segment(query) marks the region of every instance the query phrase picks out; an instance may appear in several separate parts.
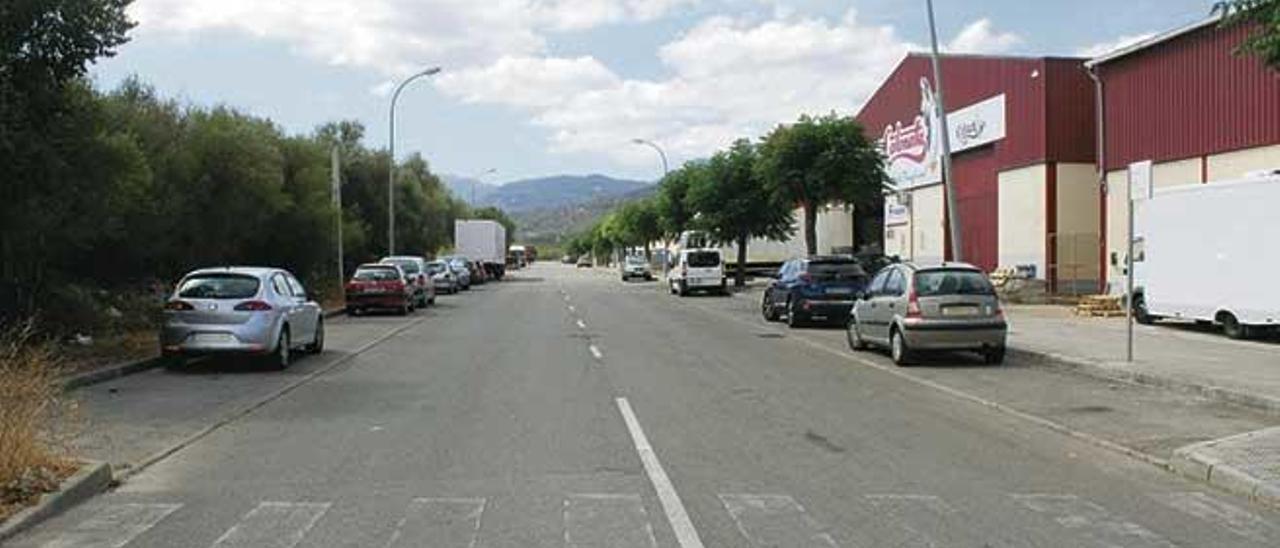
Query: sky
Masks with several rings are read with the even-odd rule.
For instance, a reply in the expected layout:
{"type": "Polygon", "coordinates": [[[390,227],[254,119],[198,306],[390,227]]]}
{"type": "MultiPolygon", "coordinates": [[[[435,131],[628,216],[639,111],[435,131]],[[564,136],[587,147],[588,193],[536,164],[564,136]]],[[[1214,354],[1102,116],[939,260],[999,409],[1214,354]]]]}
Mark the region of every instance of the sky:
{"type": "MultiPolygon", "coordinates": [[[[128,43],[91,70],[96,84],[107,91],[134,74],[166,96],[199,106],[228,105],[272,120],[290,133],[308,133],[327,121],[354,119],[366,125],[369,146],[386,147],[390,93],[400,79],[436,65],[441,74],[413,82],[401,94],[397,109],[397,156],[420,152],[436,172],[481,177],[491,183],[558,174],[601,174],[645,180],[659,179],[663,171],[655,150],[631,143],[636,137],[656,142],[667,152],[672,166],[706,156],[740,138],[754,138],[805,113],[855,113],[908,51],[926,50],[930,40],[923,0],[188,0],[135,0],[128,11],[137,24],[128,43]]],[[[1093,55],[1206,17],[1213,2],[1203,0],[935,0],[940,44],[950,52],[1025,55],[1093,55]]]]}

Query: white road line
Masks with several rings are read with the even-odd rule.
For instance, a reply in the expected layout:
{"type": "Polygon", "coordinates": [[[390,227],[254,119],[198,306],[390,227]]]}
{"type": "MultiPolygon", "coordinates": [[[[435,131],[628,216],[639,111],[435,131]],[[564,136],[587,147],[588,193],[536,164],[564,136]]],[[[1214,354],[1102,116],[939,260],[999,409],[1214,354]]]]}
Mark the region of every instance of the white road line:
{"type": "Polygon", "coordinates": [[[262,502],[245,516],[213,544],[214,548],[292,548],[301,542],[304,536],[327,511],[331,505],[327,503],[262,502]]]}
{"type": "Polygon", "coordinates": [[[955,511],[939,497],[934,495],[912,494],[872,494],[864,496],[880,514],[885,514],[895,521],[904,538],[895,540],[895,546],[939,547],[947,545],[936,538],[946,538],[949,526],[944,519],[955,511]]]}
{"type": "Polygon", "coordinates": [[[1274,525],[1247,510],[1216,499],[1204,493],[1198,492],[1177,492],[1164,494],[1152,494],[1151,496],[1161,503],[1206,521],[1217,524],[1237,535],[1257,541],[1265,545],[1280,545],[1280,541],[1268,543],[1271,538],[1280,538],[1280,530],[1274,525]]]}
{"type": "Polygon", "coordinates": [[[581,329],[585,330],[587,327],[584,321],[580,319],[576,321],[576,325],[581,329]]]}
{"type": "Polygon", "coordinates": [[[45,545],[44,548],[120,548],[126,545],[182,506],[181,504],[111,504],[71,530],[63,533],[45,545]]]}
{"type": "Polygon", "coordinates": [[[564,532],[566,548],[656,548],[656,538],[639,495],[615,494],[574,494],[564,500],[564,532]]]}
{"type": "Polygon", "coordinates": [[[836,548],[837,544],[829,534],[821,531],[822,527],[792,497],[784,495],[734,494],[721,494],[719,497],[743,536],[755,546],[762,548],[785,546],[791,548],[836,548]]]}
{"type": "Polygon", "coordinates": [[[593,357],[597,360],[603,360],[603,355],[599,348],[593,344],[589,346],[589,350],[593,357]]]}
{"type": "Polygon", "coordinates": [[[1064,528],[1079,532],[1093,540],[1090,544],[1109,546],[1174,548],[1174,544],[1155,533],[1135,523],[1126,521],[1119,515],[1095,503],[1082,499],[1075,495],[1057,494],[1016,494],[1011,496],[1028,508],[1051,518],[1064,528]]]}
{"type": "Polygon", "coordinates": [[[478,498],[417,498],[411,502],[387,544],[385,548],[394,548],[414,546],[429,546],[443,548],[474,548],[478,539],[482,516],[486,507],[486,499],[478,498]]]}
{"type": "Polygon", "coordinates": [[[703,544],[686,511],[672,483],[663,468],[657,456],[645,435],[626,397],[617,397],[615,401],[631,436],[635,447],[670,525],[681,548],[703,548],[703,544]]]}
{"type": "Polygon", "coordinates": [[[572,305],[568,305],[567,309],[568,309],[569,312],[576,312],[576,307],[572,305]]]}

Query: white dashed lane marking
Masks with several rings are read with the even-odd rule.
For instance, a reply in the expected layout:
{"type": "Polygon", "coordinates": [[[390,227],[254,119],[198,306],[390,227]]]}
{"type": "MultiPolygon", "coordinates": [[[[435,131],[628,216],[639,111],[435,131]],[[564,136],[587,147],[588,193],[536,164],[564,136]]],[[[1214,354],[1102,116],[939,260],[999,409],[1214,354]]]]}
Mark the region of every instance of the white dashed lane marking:
{"type": "Polygon", "coordinates": [[[568,496],[564,503],[564,531],[566,548],[656,548],[656,540],[640,496],[632,494],[580,494],[568,496]]]}
{"type": "Polygon", "coordinates": [[[583,320],[580,319],[576,321],[576,325],[581,329],[585,330],[587,326],[583,320]]]}
{"type": "Polygon", "coordinates": [[[478,498],[417,498],[412,501],[385,548],[403,548],[427,546],[442,548],[471,548],[475,546],[478,538],[481,521],[486,505],[486,500],[478,498]]]}
{"type": "Polygon", "coordinates": [[[603,355],[600,349],[596,345],[592,344],[588,348],[593,357],[597,360],[603,360],[603,355]]]}
{"type": "Polygon", "coordinates": [[[755,546],[761,548],[781,547],[798,548],[837,548],[835,541],[792,497],[783,495],[735,494],[723,494],[719,497],[741,533],[755,546]]]}
{"type": "Polygon", "coordinates": [[[300,542],[306,534],[327,511],[331,507],[329,503],[262,502],[245,516],[213,544],[214,548],[292,548],[300,542]]]}
{"type": "Polygon", "coordinates": [[[182,506],[181,504],[114,504],[106,507],[74,528],[60,535],[45,545],[44,548],[120,548],[126,545],[182,506]]]}

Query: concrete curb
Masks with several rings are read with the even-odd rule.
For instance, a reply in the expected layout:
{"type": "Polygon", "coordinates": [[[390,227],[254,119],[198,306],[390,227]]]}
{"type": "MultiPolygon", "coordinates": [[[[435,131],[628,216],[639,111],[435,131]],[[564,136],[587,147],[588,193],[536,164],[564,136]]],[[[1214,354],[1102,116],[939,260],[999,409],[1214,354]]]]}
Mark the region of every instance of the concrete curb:
{"type": "Polygon", "coordinates": [[[1170,461],[1170,468],[1180,474],[1196,480],[1202,481],[1226,491],[1245,496],[1257,502],[1275,507],[1280,507],[1280,486],[1263,480],[1239,468],[1224,460],[1210,454],[1213,447],[1226,443],[1238,442],[1256,436],[1260,430],[1193,444],[1175,450],[1173,457],[1170,461]]]}
{"type": "MultiPolygon", "coordinates": [[[[89,386],[152,369],[162,365],[163,361],[158,355],[149,358],[108,367],[72,376],[63,382],[63,391],[70,391],[89,386]]],[[[345,308],[335,308],[323,312],[323,318],[328,319],[345,314],[345,308]]]]}
{"type": "Polygon", "coordinates": [[[1070,369],[1093,377],[1158,387],[1196,395],[1210,399],[1249,407],[1273,414],[1280,414],[1280,399],[1207,384],[1136,371],[1122,369],[1118,366],[1110,366],[1102,362],[1054,353],[1009,346],[1009,355],[1040,365],[1070,369]]]}
{"type": "Polygon", "coordinates": [[[69,509],[93,496],[106,490],[112,483],[112,472],[109,463],[88,460],[77,472],[64,481],[57,492],[44,495],[37,504],[21,511],[0,525],[0,543],[32,527],[69,509]]]}

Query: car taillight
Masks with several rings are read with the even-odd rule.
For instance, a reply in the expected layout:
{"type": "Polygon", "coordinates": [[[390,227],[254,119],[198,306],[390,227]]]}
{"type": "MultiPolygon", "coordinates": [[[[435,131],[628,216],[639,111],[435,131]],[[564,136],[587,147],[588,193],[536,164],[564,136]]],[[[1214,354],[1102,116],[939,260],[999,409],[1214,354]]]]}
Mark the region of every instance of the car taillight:
{"type": "Polygon", "coordinates": [[[164,307],[166,310],[175,311],[187,311],[194,310],[194,306],[184,301],[178,300],[167,301],[164,307]]]}
{"type": "Polygon", "coordinates": [[[1003,310],[998,301],[993,307],[992,315],[999,318],[1003,316],[1003,310]]]}
{"type": "Polygon", "coordinates": [[[922,313],[917,294],[913,288],[908,294],[907,317],[909,318],[916,317],[920,317],[922,313]]]}
{"type": "Polygon", "coordinates": [[[234,310],[239,311],[267,311],[272,309],[271,305],[263,301],[255,300],[243,302],[234,307],[234,310]]]}

